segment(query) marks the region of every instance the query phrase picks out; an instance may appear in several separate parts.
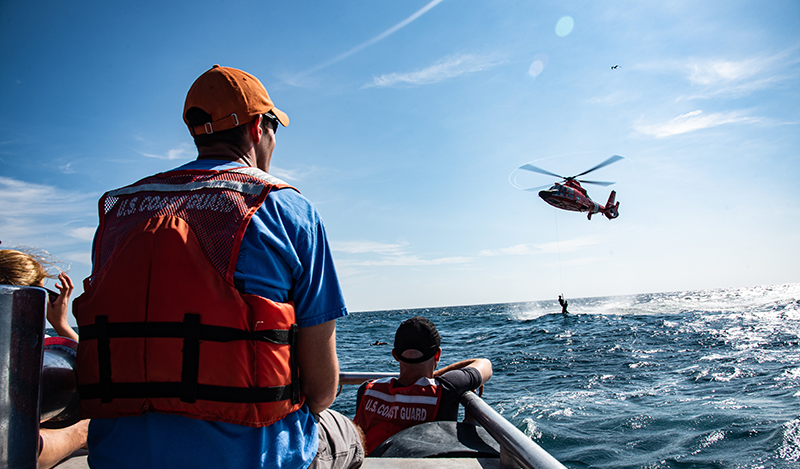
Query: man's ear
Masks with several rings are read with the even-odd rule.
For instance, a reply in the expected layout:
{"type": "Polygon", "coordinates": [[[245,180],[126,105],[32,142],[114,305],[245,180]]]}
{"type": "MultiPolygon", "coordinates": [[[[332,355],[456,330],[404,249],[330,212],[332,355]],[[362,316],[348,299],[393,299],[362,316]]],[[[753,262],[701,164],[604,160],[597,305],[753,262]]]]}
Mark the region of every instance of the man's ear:
{"type": "Polygon", "coordinates": [[[261,127],[261,121],[264,117],[262,115],[258,115],[252,122],[252,126],[249,131],[254,143],[259,143],[262,137],[263,131],[261,127]]]}
{"type": "Polygon", "coordinates": [[[399,362],[401,360],[398,360],[397,355],[394,349],[392,351],[392,355],[395,360],[399,362]]]}
{"type": "Polygon", "coordinates": [[[439,348],[436,353],[435,355],[435,359],[437,362],[440,361],[442,350],[443,349],[439,348]]]}

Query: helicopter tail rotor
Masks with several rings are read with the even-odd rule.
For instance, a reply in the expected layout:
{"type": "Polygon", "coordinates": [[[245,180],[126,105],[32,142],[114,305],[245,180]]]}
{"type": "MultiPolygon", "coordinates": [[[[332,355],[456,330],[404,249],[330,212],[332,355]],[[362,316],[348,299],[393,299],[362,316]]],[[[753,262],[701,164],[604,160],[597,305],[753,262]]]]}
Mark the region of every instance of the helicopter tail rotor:
{"type": "Polygon", "coordinates": [[[615,203],[615,198],[616,192],[612,190],[604,210],[602,211],[603,215],[610,220],[618,217],[619,215],[618,209],[619,205],[619,201],[615,203]]]}

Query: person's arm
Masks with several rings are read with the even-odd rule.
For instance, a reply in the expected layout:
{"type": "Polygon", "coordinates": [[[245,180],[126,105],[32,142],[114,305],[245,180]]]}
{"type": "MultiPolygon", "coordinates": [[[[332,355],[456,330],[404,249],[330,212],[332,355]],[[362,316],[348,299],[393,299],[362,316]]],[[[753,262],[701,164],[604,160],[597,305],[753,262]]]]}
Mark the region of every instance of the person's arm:
{"type": "Polygon", "coordinates": [[[47,307],[46,318],[59,336],[66,337],[76,341],[79,339],[78,335],[69,325],[67,319],[67,311],[70,297],[74,288],[73,282],[66,273],[62,272],[58,276],[60,283],[54,284],[60,293],[57,299],[53,303],[49,303],[47,307]]]}
{"type": "Polygon", "coordinates": [[[475,368],[481,374],[481,385],[485,384],[492,376],[492,364],[488,359],[480,358],[472,359],[465,360],[449,365],[434,372],[434,377],[438,377],[447,372],[467,367],[475,368]]]}
{"type": "Polygon", "coordinates": [[[330,406],[336,397],[339,370],[338,359],[336,354],[335,321],[333,320],[318,325],[299,329],[298,334],[298,363],[300,371],[301,389],[305,397],[305,402],[312,413],[318,414],[330,406]]]}
{"type": "Polygon", "coordinates": [[[52,467],[77,450],[86,447],[88,431],[88,427],[90,420],[82,420],[71,426],[61,429],[39,429],[42,443],[42,447],[38,460],[38,468],[43,469],[47,469],[52,467]]]}

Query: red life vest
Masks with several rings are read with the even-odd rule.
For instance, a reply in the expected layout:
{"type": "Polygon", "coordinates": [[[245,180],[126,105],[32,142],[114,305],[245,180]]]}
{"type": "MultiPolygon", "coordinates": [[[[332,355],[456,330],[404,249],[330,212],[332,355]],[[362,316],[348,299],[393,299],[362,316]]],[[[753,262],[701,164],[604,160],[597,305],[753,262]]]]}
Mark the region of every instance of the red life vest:
{"type": "Polygon", "coordinates": [[[84,280],[84,292],[72,306],[79,326],[78,375],[81,417],[86,418],[110,418],[139,415],[151,411],[251,426],[267,426],[302,406],[295,352],[296,327],[293,305],[239,292],[232,283],[242,237],[251,218],[272,189],[291,187],[255,168],[238,168],[226,171],[190,170],[159,174],[105,194],[100,200],[100,223],[95,243],[93,275],[84,280]]]}
{"type": "Polygon", "coordinates": [[[365,433],[367,445],[366,451],[368,455],[388,438],[402,430],[418,424],[435,420],[441,398],[442,388],[433,379],[421,378],[411,385],[406,387],[392,387],[397,380],[393,378],[381,378],[368,383],[360,401],[354,421],[365,433]]]}

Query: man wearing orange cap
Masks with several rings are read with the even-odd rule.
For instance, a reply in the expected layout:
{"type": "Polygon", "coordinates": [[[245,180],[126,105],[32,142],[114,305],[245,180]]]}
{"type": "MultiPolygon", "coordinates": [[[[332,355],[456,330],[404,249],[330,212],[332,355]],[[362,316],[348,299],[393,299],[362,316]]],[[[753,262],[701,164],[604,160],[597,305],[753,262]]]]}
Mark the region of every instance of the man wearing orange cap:
{"type": "Polygon", "coordinates": [[[91,467],[138,468],[148,467],[337,468],[360,467],[364,452],[357,430],[350,420],[328,408],[335,398],[338,375],[334,320],[347,314],[321,219],[315,207],[294,188],[268,174],[278,125],[288,126],[288,116],[276,108],[259,79],[241,70],[215,65],[196,80],[187,94],[183,116],[198,149],[198,160],[105,194],[100,203],[100,222],[93,251],[93,270],[73,308],[80,328],[78,366],[81,415],[93,419],[89,432],[89,462],[91,467]]]}

